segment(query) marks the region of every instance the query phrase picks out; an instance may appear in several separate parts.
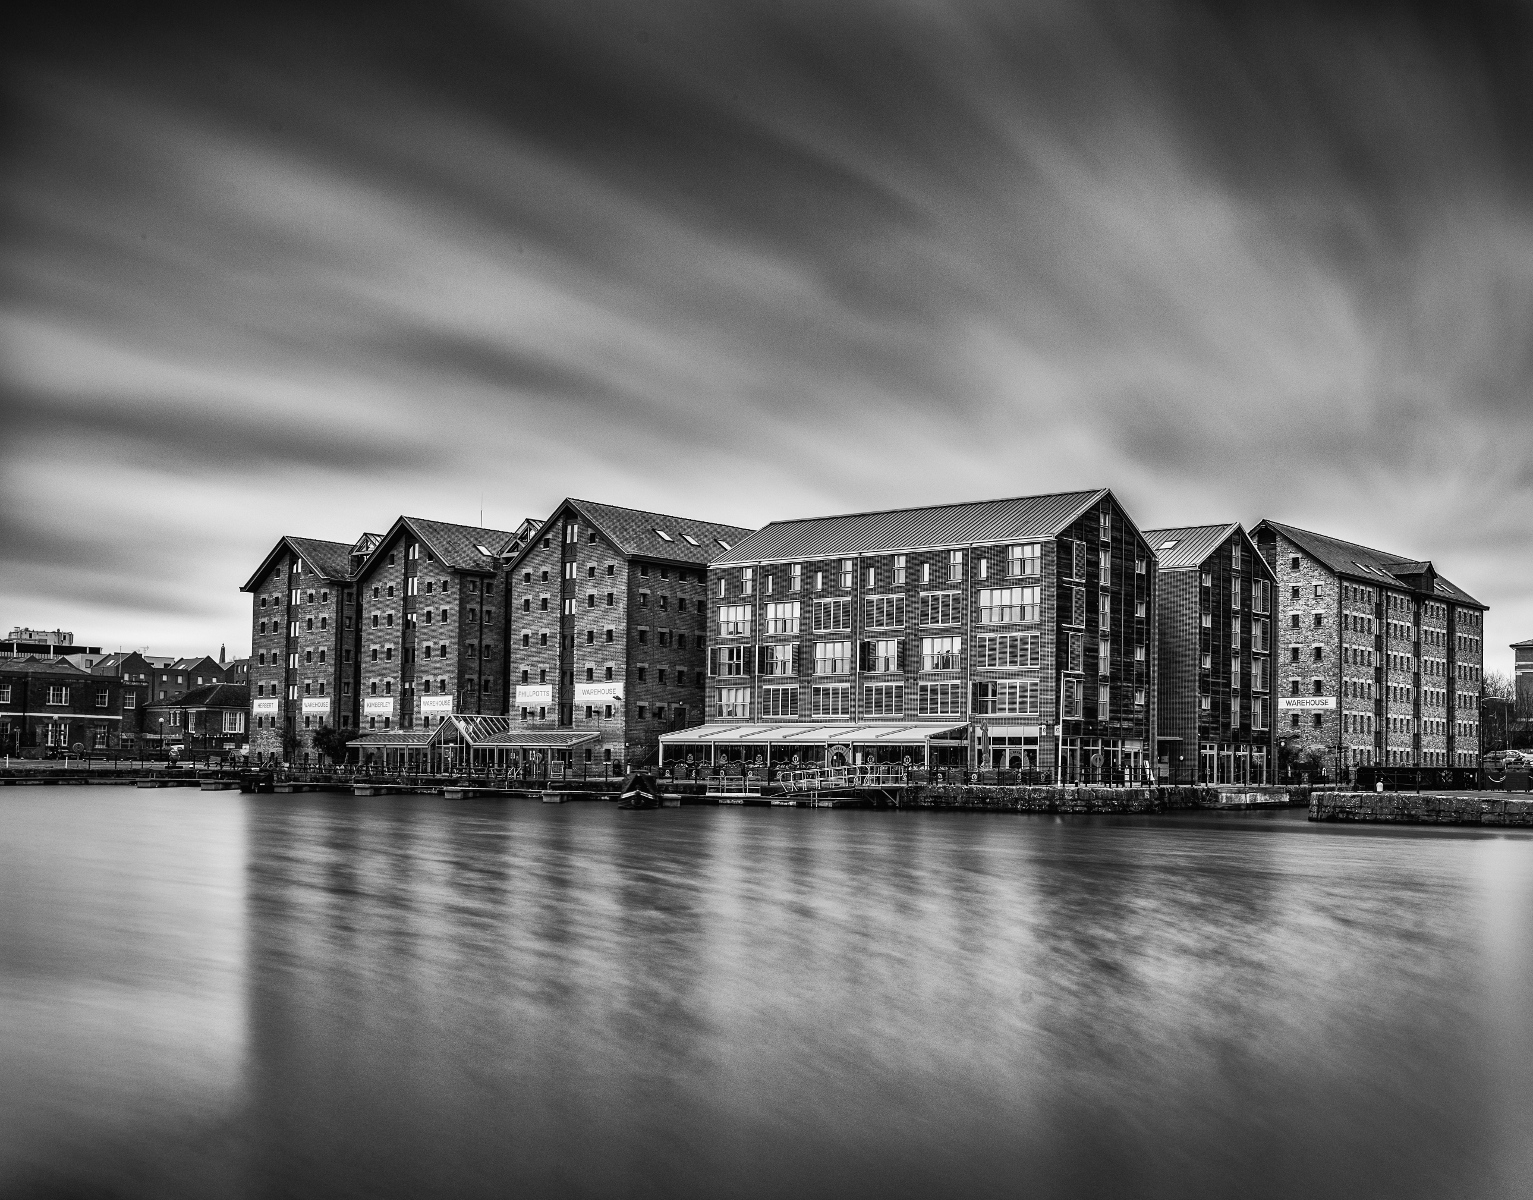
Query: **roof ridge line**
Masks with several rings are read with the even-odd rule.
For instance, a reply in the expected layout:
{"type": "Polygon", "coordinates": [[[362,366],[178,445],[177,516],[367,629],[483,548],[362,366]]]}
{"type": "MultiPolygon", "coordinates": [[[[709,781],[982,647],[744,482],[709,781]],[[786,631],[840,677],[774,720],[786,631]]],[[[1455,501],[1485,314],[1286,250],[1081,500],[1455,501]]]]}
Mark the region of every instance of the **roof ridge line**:
{"type": "Polygon", "coordinates": [[[1093,489],[1072,489],[1041,493],[1033,493],[980,500],[955,502],[935,505],[913,505],[809,517],[791,518],[769,522],[760,528],[764,530],[775,525],[812,521],[834,520],[903,512],[929,511],[989,504],[998,504],[1024,500],[1034,500],[1073,495],[1098,495],[1111,490],[1105,486],[1093,489]]]}

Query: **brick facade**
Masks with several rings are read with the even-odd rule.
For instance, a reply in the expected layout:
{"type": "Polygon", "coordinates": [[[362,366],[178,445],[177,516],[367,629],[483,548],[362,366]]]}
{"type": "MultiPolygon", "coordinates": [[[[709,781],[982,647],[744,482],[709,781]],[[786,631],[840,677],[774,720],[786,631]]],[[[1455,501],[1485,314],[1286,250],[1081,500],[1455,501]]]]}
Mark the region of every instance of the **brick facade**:
{"type": "Polygon", "coordinates": [[[1023,514],[1045,498],[781,523],[749,539],[709,572],[708,721],[881,723],[911,725],[911,744],[882,743],[868,753],[917,754],[931,730],[964,728],[958,738],[932,741],[932,761],[981,767],[1018,766],[1078,773],[1143,766],[1152,743],[1154,664],[1149,645],[1154,619],[1155,560],[1145,540],[1109,491],[1067,496],[1060,518],[1034,528],[1023,514]],[[952,526],[955,531],[1011,521],[1011,534],[993,538],[948,538],[923,544],[893,530],[952,526]],[[826,555],[741,557],[758,547],[781,549],[842,538],[850,549],[826,555]]]}
{"type": "Polygon", "coordinates": [[[122,749],[122,681],[113,675],[95,675],[60,658],[0,658],[0,753],[33,757],[53,751],[108,753],[122,749]]]}
{"type": "Polygon", "coordinates": [[[506,586],[510,596],[508,632],[508,712],[527,732],[561,729],[598,734],[596,742],[580,746],[576,762],[618,769],[653,761],[661,734],[698,722],[704,712],[707,560],[751,531],[672,516],[566,499],[510,562],[506,586]]]}
{"type": "Polygon", "coordinates": [[[1474,766],[1479,760],[1478,697],[1483,670],[1482,605],[1437,577],[1431,567],[1264,520],[1257,528],[1256,540],[1278,584],[1278,699],[1333,699],[1334,708],[1280,710],[1277,735],[1289,755],[1316,755],[1332,771],[1364,766],[1474,766]]]}

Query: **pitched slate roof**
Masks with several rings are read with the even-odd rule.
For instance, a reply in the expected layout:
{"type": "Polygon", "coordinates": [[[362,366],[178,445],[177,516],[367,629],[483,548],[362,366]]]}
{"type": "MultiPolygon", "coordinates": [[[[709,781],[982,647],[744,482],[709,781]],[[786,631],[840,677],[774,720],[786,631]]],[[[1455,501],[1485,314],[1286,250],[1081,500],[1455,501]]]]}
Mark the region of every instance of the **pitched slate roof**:
{"type": "Polygon", "coordinates": [[[294,551],[323,578],[333,582],[342,582],[351,577],[350,561],[352,548],[348,544],[283,535],[240,590],[252,591],[261,584],[270,570],[272,561],[286,547],[294,551]]]}
{"type": "Polygon", "coordinates": [[[1156,555],[1157,562],[1161,570],[1196,569],[1239,527],[1238,522],[1191,527],[1179,527],[1143,531],[1143,535],[1156,555]]]}
{"type": "Polygon", "coordinates": [[[750,529],[694,519],[566,497],[519,547],[507,565],[513,566],[557,520],[566,507],[572,508],[584,522],[603,535],[625,556],[706,566],[752,533],[750,529]]]}
{"type": "Polygon", "coordinates": [[[1510,644],[1510,648],[1517,649],[1522,649],[1533,648],[1533,637],[1522,641],[1510,644]]]}
{"type": "Polygon", "coordinates": [[[152,702],[148,707],[173,707],[178,708],[197,707],[243,709],[250,706],[250,691],[248,685],[214,684],[195,688],[172,700],[152,702]]]}
{"type": "MultiPolygon", "coordinates": [[[[1418,576],[1428,569],[1435,571],[1430,562],[1409,559],[1321,534],[1265,519],[1261,524],[1278,532],[1337,574],[1377,582],[1381,578],[1387,583],[1408,589],[1413,586],[1405,576],[1418,576]]],[[[1487,607],[1440,575],[1436,575],[1434,593],[1461,603],[1483,608],[1487,607]]]]}
{"type": "Polygon", "coordinates": [[[898,551],[1054,536],[1108,493],[1107,489],[1085,491],[774,522],[746,538],[718,562],[727,563],[830,557],[848,554],[898,551]]]}
{"type": "Polygon", "coordinates": [[[0,657],[0,671],[17,671],[27,673],[82,675],[89,677],[91,672],[76,666],[63,656],[53,657],[29,655],[22,657],[6,656],[0,657]]]}
{"type": "Polygon", "coordinates": [[[500,554],[516,535],[504,531],[476,526],[467,526],[415,517],[400,516],[359,566],[353,578],[360,578],[371,571],[402,528],[407,528],[434,553],[439,562],[450,569],[492,573],[500,566],[500,554]]]}

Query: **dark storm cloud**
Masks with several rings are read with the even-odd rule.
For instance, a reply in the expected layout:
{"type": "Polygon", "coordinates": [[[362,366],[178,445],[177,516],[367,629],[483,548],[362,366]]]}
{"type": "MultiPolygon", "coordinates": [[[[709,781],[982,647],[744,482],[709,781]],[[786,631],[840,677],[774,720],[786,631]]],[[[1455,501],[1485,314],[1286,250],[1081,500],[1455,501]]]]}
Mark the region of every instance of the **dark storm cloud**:
{"type": "MultiPolygon", "coordinates": [[[[7,527],[35,534],[88,519],[87,492],[167,487],[157,445],[194,461],[228,450],[216,481],[190,467],[168,502],[239,514],[197,585],[216,596],[284,531],[347,540],[402,506],[470,520],[482,494],[503,525],[582,489],[616,501],[758,523],[781,515],[1110,483],[1146,524],[1272,516],[1427,557],[1517,621],[1532,621],[1533,499],[1533,21],[1526,6],[1493,4],[559,4],[59,10],[8,39],[2,311],[13,435],[3,446],[7,527]],[[70,438],[77,502],[38,508],[42,423],[70,438]]],[[[130,523],[116,527],[134,565],[169,548],[130,523]]]]}

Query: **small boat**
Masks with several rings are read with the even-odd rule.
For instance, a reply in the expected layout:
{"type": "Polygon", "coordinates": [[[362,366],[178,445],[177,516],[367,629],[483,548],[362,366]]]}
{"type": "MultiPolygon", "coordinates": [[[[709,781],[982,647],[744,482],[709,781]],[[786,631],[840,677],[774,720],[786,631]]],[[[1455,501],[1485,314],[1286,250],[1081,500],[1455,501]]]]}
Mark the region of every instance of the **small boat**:
{"type": "Polygon", "coordinates": [[[645,773],[635,772],[627,775],[622,782],[618,807],[631,810],[654,809],[661,807],[661,801],[654,777],[645,773]]]}

